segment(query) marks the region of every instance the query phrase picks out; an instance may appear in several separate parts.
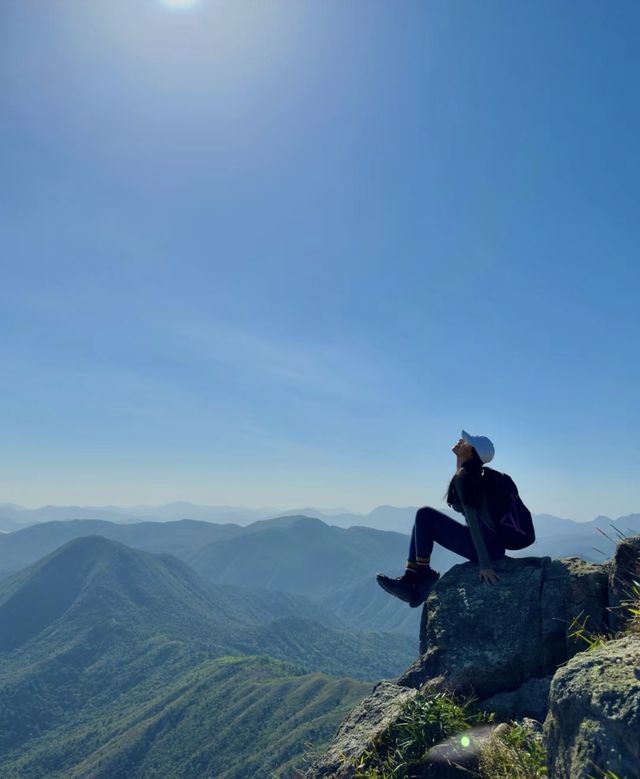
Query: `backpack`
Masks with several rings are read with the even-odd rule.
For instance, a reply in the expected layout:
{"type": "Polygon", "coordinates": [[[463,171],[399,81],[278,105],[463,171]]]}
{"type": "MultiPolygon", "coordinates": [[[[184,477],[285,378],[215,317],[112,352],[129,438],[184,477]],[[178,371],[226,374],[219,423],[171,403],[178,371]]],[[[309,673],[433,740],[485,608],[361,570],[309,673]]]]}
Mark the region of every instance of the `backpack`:
{"type": "Polygon", "coordinates": [[[531,513],[519,496],[517,486],[510,476],[485,466],[483,470],[483,480],[485,484],[484,496],[487,509],[496,526],[497,532],[506,549],[517,550],[526,548],[535,542],[535,533],[531,513]]]}

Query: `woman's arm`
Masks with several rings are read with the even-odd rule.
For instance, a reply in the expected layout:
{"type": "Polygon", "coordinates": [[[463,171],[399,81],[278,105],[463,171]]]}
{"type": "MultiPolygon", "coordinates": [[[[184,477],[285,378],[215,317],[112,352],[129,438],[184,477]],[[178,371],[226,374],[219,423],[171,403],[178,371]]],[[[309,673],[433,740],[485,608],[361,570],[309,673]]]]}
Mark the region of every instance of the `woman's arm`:
{"type": "Polygon", "coordinates": [[[455,479],[455,487],[460,501],[463,507],[463,512],[468,525],[477,555],[480,570],[484,570],[491,569],[491,563],[480,527],[478,492],[481,487],[472,482],[473,476],[468,473],[464,473],[455,479]]]}
{"type": "Polygon", "coordinates": [[[469,527],[471,535],[476,551],[478,557],[479,569],[484,570],[491,569],[491,562],[486,547],[483,535],[480,528],[480,519],[478,515],[478,508],[471,506],[465,506],[465,518],[469,527]]]}

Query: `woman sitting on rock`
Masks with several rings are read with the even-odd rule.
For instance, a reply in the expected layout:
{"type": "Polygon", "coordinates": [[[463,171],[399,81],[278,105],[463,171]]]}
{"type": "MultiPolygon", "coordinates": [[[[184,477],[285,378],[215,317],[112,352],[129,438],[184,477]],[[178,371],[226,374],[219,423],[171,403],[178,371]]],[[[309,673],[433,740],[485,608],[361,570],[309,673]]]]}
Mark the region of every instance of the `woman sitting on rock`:
{"type": "Polygon", "coordinates": [[[404,575],[397,578],[391,578],[383,574],[377,574],[377,582],[384,590],[415,607],[422,604],[434,583],[438,580],[439,574],[429,566],[434,542],[478,564],[480,581],[494,584],[498,583],[498,577],[491,566],[491,561],[505,556],[505,548],[499,536],[494,522],[487,510],[481,510],[487,490],[482,475],[484,465],[492,460],[495,452],[492,442],[486,436],[471,436],[462,429],[462,436],[452,449],[457,459],[457,469],[449,485],[446,496],[447,504],[456,511],[465,515],[467,527],[447,515],[430,507],[423,507],[417,511],[412,532],[408,558],[404,575]]]}

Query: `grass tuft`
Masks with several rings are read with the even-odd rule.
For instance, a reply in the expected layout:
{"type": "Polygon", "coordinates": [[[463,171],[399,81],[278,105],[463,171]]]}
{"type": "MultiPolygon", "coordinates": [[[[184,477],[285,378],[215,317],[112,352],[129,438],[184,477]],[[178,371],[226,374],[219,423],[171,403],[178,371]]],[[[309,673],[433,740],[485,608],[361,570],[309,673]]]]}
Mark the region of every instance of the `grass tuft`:
{"type": "Polygon", "coordinates": [[[401,715],[379,737],[372,742],[369,749],[353,765],[356,779],[410,779],[414,777],[437,776],[437,767],[430,763],[427,754],[432,747],[481,723],[493,722],[493,715],[485,712],[470,712],[471,699],[461,700],[445,693],[436,693],[428,696],[418,696],[404,705],[401,715]]]}
{"type": "Polygon", "coordinates": [[[547,776],[546,753],[542,740],[541,734],[534,734],[518,722],[511,722],[501,732],[497,732],[489,741],[480,756],[479,770],[481,779],[536,779],[547,776]]]}
{"type": "Polygon", "coordinates": [[[587,623],[590,615],[585,615],[581,622],[582,610],[577,616],[572,619],[567,631],[567,635],[572,638],[576,638],[582,641],[586,644],[585,651],[591,651],[604,645],[613,637],[608,635],[587,630],[587,623]]]}

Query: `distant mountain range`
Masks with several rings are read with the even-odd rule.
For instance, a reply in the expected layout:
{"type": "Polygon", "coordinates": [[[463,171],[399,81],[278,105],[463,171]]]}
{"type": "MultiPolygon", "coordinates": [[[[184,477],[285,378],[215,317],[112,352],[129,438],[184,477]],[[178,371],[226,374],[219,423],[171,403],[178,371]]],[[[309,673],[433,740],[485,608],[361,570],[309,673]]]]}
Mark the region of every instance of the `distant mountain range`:
{"type": "MultiPolygon", "coordinates": [[[[316,608],[322,607],[333,613],[333,599],[346,600],[351,586],[366,592],[377,605],[369,612],[365,609],[360,620],[357,614],[344,612],[348,625],[361,630],[398,632],[411,636],[414,643],[417,635],[419,615],[399,601],[390,598],[377,587],[374,576],[378,571],[401,572],[406,558],[409,539],[401,534],[360,527],[348,529],[329,526],[316,518],[287,516],[252,523],[248,526],[216,524],[192,520],[158,523],[119,524],[100,520],[77,520],[41,523],[10,533],[0,535],[0,578],[6,577],[33,563],[71,540],[92,535],[99,535],[148,552],[174,554],[211,582],[230,587],[288,593],[313,599],[316,608]]],[[[456,558],[445,550],[438,550],[440,564],[450,566],[456,558]]]]}
{"type": "MultiPolygon", "coordinates": [[[[262,519],[291,515],[305,515],[319,518],[333,516],[328,512],[324,512],[311,508],[282,510],[274,507],[248,508],[225,506],[205,506],[184,502],[175,502],[159,506],[142,505],[130,507],[108,506],[45,506],[35,509],[27,509],[16,504],[6,503],[0,504],[0,530],[11,531],[27,525],[50,521],[76,519],[96,519],[117,522],[132,522],[147,521],[162,522],[189,519],[218,523],[230,523],[246,525],[262,519]]],[[[349,516],[344,513],[336,516],[349,516]]]]}
{"type": "MultiPolygon", "coordinates": [[[[345,528],[330,525],[317,518],[290,515],[255,522],[245,526],[190,520],[155,522],[118,523],[102,520],[75,520],[38,523],[10,533],[0,534],[0,580],[31,564],[72,539],[90,535],[99,535],[147,552],[172,554],[185,562],[204,578],[219,585],[281,592],[312,599],[317,608],[321,605],[338,619],[360,630],[402,633],[413,637],[417,635],[417,614],[386,594],[375,585],[375,575],[379,570],[397,576],[403,571],[410,541],[407,535],[360,526],[345,528]]],[[[517,552],[509,551],[510,556],[542,556],[559,557],[575,555],[591,561],[602,561],[612,554],[618,534],[629,535],[640,532],[640,515],[635,514],[612,521],[605,517],[581,524],[546,515],[535,516],[537,540],[531,547],[517,552]]],[[[442,573],[463,559],[436,544],[431,564],[442,573]]]]}
{"type": "Polygon", "coordinates": [[[577,556],[588,561],[601,562],[611,557],[615,550],[615,545],[621,537],[640,534],[640,514],[630,514],[613,520],[605,516],[599,516],[588,522],[580,523],[564,520],[548,515],[537,515],[533,516],[536,533],[536,542],[525,550],[506,552],[510,556],[518,557],[525,556],[549,556],[553,558],[577,556]]]}
{"type": "MultiPolygon", "coordinates": [[[[321,519],[327,524],[344,528],[359,526],[410,534],[417,507],[396,507],[388,505],[379,506],[368,513],[362,514],[339,510],[321,510],[311,507],[291,509],[281,509],[273,507],[249,508],[226,506],[204,506],[182,501],[159,506],[142,505],[130,507],[108,506],[46,506],[35,509],[28,509],[12,503],[0,504],[0,531],[8,532],[36,523],[77,519],[92,519],[123,523],[146,521],[165,522],[189,519],[220,524],[234,524],[244,526],[263,520],[289,516],[304,516],[321,519]]],[[[610,522],[621,523],[626,519],[636,528],[640,514],[632,514],[614,519],[600,515],[590,522],[579,522],[546,514],[534,515],[539,536],[581,533],[589,526],[606,527],[610,522]]],[[[457,519],[462,517],[440,504],[434,507],[457,519]]]]}

